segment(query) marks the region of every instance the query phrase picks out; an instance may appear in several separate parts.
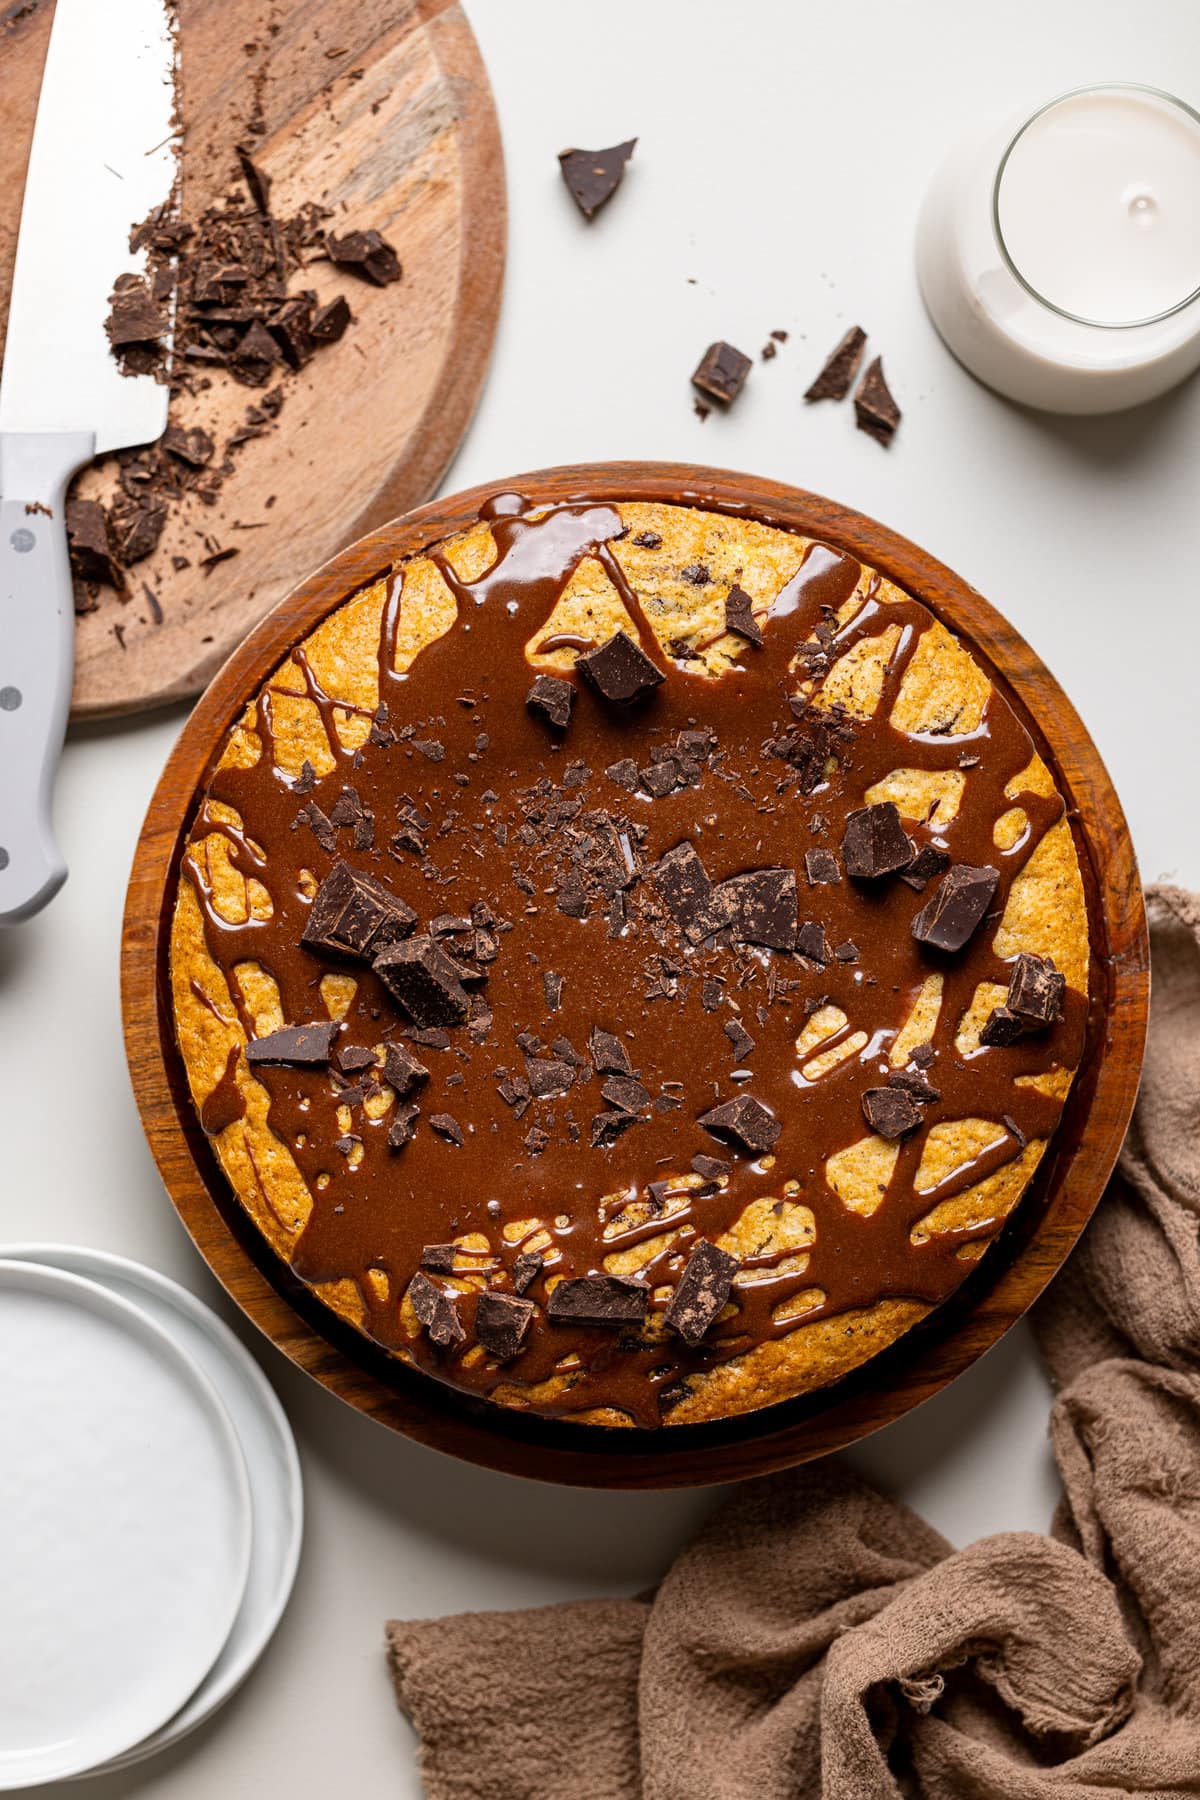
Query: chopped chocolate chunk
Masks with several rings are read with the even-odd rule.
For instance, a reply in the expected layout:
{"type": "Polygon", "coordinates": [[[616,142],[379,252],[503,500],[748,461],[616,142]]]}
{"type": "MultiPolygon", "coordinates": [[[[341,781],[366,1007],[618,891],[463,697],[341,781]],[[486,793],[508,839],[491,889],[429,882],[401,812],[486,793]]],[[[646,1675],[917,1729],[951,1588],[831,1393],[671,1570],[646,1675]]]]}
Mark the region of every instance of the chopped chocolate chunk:
{"type": "Polygon", "coordinates": [[[727,902],[732,902],[734,935],[741,941],[783,951],[795,948],[797,935],[797,886],[794,870],[779,868],[765,868],[742,873],[720,884],[715,893],[719,917],[727,902]]]}
{"type": "Polygon", "coordinates": [[[236,151],[247,186],[255,205],[262,214],[269,214],[270,179],[255,161],[249,147],[238,144],[236,151]]]}
{"type": "Polygon", "coordinates": [[[733,1277],[740,1266],[739,1260],[708,1240],[701,1238],[695,1244],[665,1314],[666,1324],[680,1335],[690,1347],[697,1347],[729,1300],[733,1277]]]}
{"type": "Polygon", "coordinates": [[[315,348],[311,333],[312,305],[311,300],[298,296],[283,304],[270,322],[270,330],[282,351],[285,361],[293,368],[298,369],[306,365],[312,358],[315,348]]]}
{"type": "Polygon", "coordinates": [[[409,1018],[419,1027],[453,1026],[463,1023],[469,1015],[470,1001],[460,981],[451,971],[453,966],[430,937],[422,936],[387,947],[373,961],[375,972],[409,1018]]]}
{"type": "Polygon", "coordinates": [[[693,385],[722,405],[728,405],[738,396],[752,365],[752,359],[725,341],[718,341],[709,346],[691,378],[693,385]]]}
{"type": "Polygon", "coordinates": [[[1053,960],[1022,951],[1017,957],[1013,965],[1006,1005],[1024,1020],[1040,1026],[1049,1026],[1061,1016],[1066,977],[1056,969],[1053,960]]]}
{"type": "Polygon", "coordinates": [[[701,993],[701,1003],[705,1011],[711,1012],[719,1009],[723,1002],[724,990],[721,982],[715,978],[706,978],[702,984],[701,993]]]}
{"type": "Polygon", "coordinates": [[[550,1136],[548,1132],[539,1126],[533,1125],[529,1129],[522,1140],[524,1146],[532,1156],[540,1155],[548,1146],[550,1142],[550,1136]]]}
{"type": "Polygon", "coordinates": [[[180,426],[169,425],[164,433],[161,441],[164,449],[182,461],[193,467],[202,467],[210,461],[215,451],[214,439],[201,426],[186,430],[180,426]]]}
{"type": "Polygon", "coordinates": [[[389,1044],[385,1050],[383,1069],[384,1080],[392,1087],[398,1098],[403,1099],[416,1087],[429,1079],[429,1070],[418,1060],[410,1055],[401,1044],[389,1044]]]}
{"type": "Polygon", "coordinates": [[[76,500],[66,506],[66,522],[71,566],[76,576],[83,582],[103,582],[119,590],[124,590],[124,575],[114,552],[110,537],[108,517],[103,506],[98,501],[76,500]]]}
{"type": "Polygon", "coordinates": [[[989,865],[978,867],[955,863],[945,874],[930,900],[912,920],[912,934],[917,940],[939,950],[953,953],[963,948],[983,919],[995,893],[999,878],[998,870],[989,865]]]}
{"type": "Polygon", "coordinates": [[[559,1010],[564,983],[564,977],[552,971],[544,971],[542,977],[545,1002],[548,1011],[553,1012],[559,1010]]]}
{"type": "Polygon", "coordinates": [[[913,846],[902,827],[898,810],[894,802],[885,801],[853,811],[847,817],[842,846],[843,859],[848,875],[860,879],[877,879],[905,868],[913,859],[913,846]]]}
{"type": "Polygon", "coordinates": [[[664,675],[640,647],[622,630],[618,630],[606,642],[576,658],[576,665],[604,698],[615,704],[628,705],[650,694],[664,679],[664,675]]]}
{"type": "Polygon", "coordinates": [[[682,779],[682,768],[673,758],[653,764],[639,772],[640,785],[655,798],[663,798],[685,784],[682,779]]]}
{"type": "Polygon", "coordinates": [[[782,1128],[780,1123],[768,1109],[750,1095],[742,1095],[737,1098],[717,1105],[699,1118],[698,1123],[715,1136],[734,1139],[751,1155],[757,1156],[769,1151],[779,1138],[782,1128]]]}
{"type": "Polygon", "coordinates": [[[412,747],[430,761],[439,762],[444,759],[445,752],[444,745],[437,739],[419,739],[415,737],[410,740],[412,747]]]}
{"type": "Polygon", "coordinates": [[[371,959],[385,948],[410,934],[418,918],[413,909],[375,878],[339,860],[315,894],[301,937],[302,945],[315,953],[331,957],[371,959]]]}
{"type": "Polygon", "coordinates": [[[337,295],[325,305],[318,307],[312,317],[309,329],[312,338],[321,342],[332,342],[341,338],[351,321],[352,317],[348,303],[343,295],[337,295]]]}
{"type": "Polygon", "coordinates": [[[727,631],[733,632],[752,644],[761,647],[764,642],[763,633],[753,614],[750,596],[736,583],[729,590],[725,599],[725,627],[727,631]]]}
{"type": "Polygon", "coordinates": [[[808,921],[800,926],[797,936],[796,947],[799,954],[818,966],[824,966],[830,961],[830,952],[824,926],[820,921],[808,921]]]}
{"type": "Polygon", "coordinates": [[[660,547],[662,542],[661,534],[647,530],[636,535],[632,541],[637,546],[648,549],[655,549],[660,547]]]}
{"type": "Polygon", "coordinates": [[[933,845],[925,844],[918,849],[912,861],[901,873],[901,879],[916,891],[922,891],[931,879],[945,870],[950,862],[949,854],[933,845]]]}
{"type": "Polygon", "coordinates": [[[592,151],[573,148],[560,152],[558,158],[563,179],[572,198],[585,218],[590,221],[609,200],[621,184],[626,166],[639,140],[635,138],[606,149],[592,151]]]}
{"type": "Polygon", "coordinates": [[[365,1046],[350,1045],[339,1051],[337,1058],[338,1066],[343,1073],[352,1074],[359,1073],[375,1065],[375,1053],[365,1046]]]}
{"type": "Polygon", "coordinates": [[[651,1097],[645,1086],[632,1075],[612,1074],[604,1081],[601,1091],[603,1098],[619,1111],[638,1115],[649,1106],[651,1097]]]}
{"type": "Polygon", "coordinates": [[[148,285],[142,277],[131,276],[121,278],[110,297],[110,312],[104,327],[113,351],[126,347],[155,344],[164,336],[167,329],[167,320],[152,298],[148,285]]]}
{"type": "Polygon", "coordinates": [[[705,935],[707,912],[714,888],[702,861],[690,840],[686,840],[665,853],[648,872],[649,877],[674,920],[688,937],[705,935]]]}
{"type": "Polygon", "coordinates": [[[422,1250],[420,1260],[421,1267],[434,1273],[449,1275],[454,1272],[459,1247],[454,1242],[434,1245],[427,1245],[422,1250]]]}
{"type": "Polygon", "coordinates": [[[391,1149],[401,1149],[411,1141],[415,1131],[416,1120],[419,1116],[419,1108],[414,1104],[398,1106],[388,1133],[388,1144],[391,1149]]]}
{"type": "Polygon", "coordinates": [[[464,1341],[466,1334],[460,1318],[455,1298],[419,1270],[413,1276],[406,1291],[406,1297],[419,1321],[425,1328],[432,1342],[442,1348],[464,1341]]]}
{"type": "Polygon", "coordinates": [[[877,357],[869,365],[855,395],[855,409],[857,426],[885,448],[890,445],[902,416],[901,411],[889,389],[883,374],[881,359],[877,357]]]}
{"type": "Polygon", "coordinates": [[[249,1040],[245,1050],[245,1060],[250,1067],[273,1066],[296,1069],[328,1067],[333,1042],[340,1028],[335,1021],[320,1021],[282,1028],[265,1036],[249,1040]]]}
{"type": "Polygon", "coordinates": [[[615,1035],[594,1026],[589,1039],[589,1049],[594,1066],[599,1073],[610,1074],[632,1074],[632,1069],[626,1048],[615,1035]]]}
{"type": "Polygon", "coordinates": [[[903,1137],[920,1125],[921,1116],[915,1101],[904,1089],[894,1086],[870,1088],[863,1093],[861,1101],[863,1114],[869,1127],[884,1139],[895,1140],[903,1137]]]}
{"type": "Polygon", "coordinates": [[[645,1319],[650,1292],[645,1284],[637,1280],[606,1274],[593,1274],[584,1277],[559,1281],[551,1292],[547,1307],[547,1315],[552,1321],[605,1325],[640,1323],[645,1319]]]}
{"type": "Polygon", "coordinates": [[[333,262],[377,286],[381,286],[401,280],[402,267],[392,246],[383,239],[377,230],[353,231],[341,237],[326,232],[325,243],[326,251],[333,262]]]}
{"type": "Polygon", "coordinates": [[[637,1115],[618,1109],[609,1109],[594,1115],[591,1121],[590,1134],[590,1144],[592,1148],[610,1148],[623,1133],[637,1122],[637,1115]]]}
{"type": "Polygon", "coordinates": [[[840,401],[846,396],[858,373],[866,341],[866,333],[856,324],[850,328],[829,356],[819,374],[807,390],[804,397],[809,402],[831,399],[840,401]]]}
{"type": "Polygon", "coordinates": [[[451,1114],[444,1113],[430,1114],[429,1125],[440,1137],[460,1148],[465,1143],[465,1134],[461,1125],[451,1114]]]}
{"type": "Polygon", "coordinates": [[[628,792],[636,792],[639,785],[639,772],[635,761],[631,758],[624,758],[608,766],[605,771],[607,777],[628,792]]]}
{"type": "Polygon", "coordinates": [[[1002,1004],[993,1009],[980,1031],[979,1042],[986,1047],[1009,1047],[1024,1036],[1028,1028],[1025,1021],[1006,1005],[1002,1004]]]}
{"type": "Polygon", "coordinates": [[[936,1053],[932,1044],[926,1041],[914,1047],[910,1055],[910,1059],[919,1069],[926,1069],[931,1067],[936,1057],[936,1053]]]}
{"type": "Polygon", "coordinates": [[[853,964],[858,962],[860,953],[857,945],[851,940],[847,940],[836,946],[833,953],[836,960],[845,964],[853,964]]]}
{"type": "Polygon", "coordinates": [[[526,699],[527,707],[542,718],[546,723],[559,730],[565,730],[569,724],[576,695],[575,684],[560,678],[543,674],[536,677],[526,699]]]}
{"type": "Polygon", "coordinates": [[[157,546],[166,522],[167,512],[165,505],[150,505],[137,509],[123,527],[120,542],[120,559],[127,567],[149,556],[157,546]]]}
{"type": "Polygon", "coordinates": [[[473,1326],[477,1340],[494,1359],[501,1362],[509,1360],[519,1353],[529,1329],[535,1309],[534,1302],[500,1292],[485,1290],[478,1295],[473,1326]]]}
{"type": "Polygon", "coordinates": [[[724,1023],[723,1030],[730,1042],[735,1060],[742,1061],[756,1049],[756,1041],[738,1020],[732,1019],[724,1023]]]}
{"type": "Polygon", "coordinates": [[[690,585],[697,586],[703,586],[711,583],[711,574],[706,564],[695,563],[686,566],[680,571],[681,579],[690,585]]]}
{"type": "Polygon", "coordinates": [[[706,1182],[717,1182],[721,1177],[730,1175],[733,1165],[725,1160],[698,1153],[691,1158],[691,1167],[694,1172],[702,1176],[706,1182]]]}
{"type": "Polygon", "coordinates": [[[544,1098],[566,1092],[573,1084],[576,1071],[569,1062],[558,1058],[530,1058],[527,1062],[526,1071],[531,1093],[537,1098],[544,1098]]]}
{"type": "Polygon", "coordinates": [[[513,1263],[512,1274],[513,1284],[518,1294],[524,1294],[544,1268],[544,1258],[540,1253],[530,1251],[519,1254],[513,1263]]]}
{"type": "Polygon", "coordinates": [[[899,1069],[888,1072],[888,1085],[905,1090],[916,1102],[926,1104],[936,1103],[941,1097],[940,1091],[933,1087],[919,1070],[906,1070],[899,1069]]]}
{"type": "Polygon", "coordinates": [[[805,870],[807,879],[810,885],[833,885],[840,882],[840,871],[836,857],[832,851],[822,847],[817,847],[805,851],[805,870]]]}

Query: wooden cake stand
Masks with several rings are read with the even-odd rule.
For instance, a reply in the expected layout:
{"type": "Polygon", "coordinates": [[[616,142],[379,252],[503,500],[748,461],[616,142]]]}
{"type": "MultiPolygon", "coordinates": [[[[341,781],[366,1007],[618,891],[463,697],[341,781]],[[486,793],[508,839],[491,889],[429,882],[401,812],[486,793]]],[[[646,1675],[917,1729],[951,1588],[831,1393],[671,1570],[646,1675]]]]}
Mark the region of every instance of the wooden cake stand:
{"type": "Polygon", "coordinates": [[[759,1475],[836,1450],[896,1419],[940,1390],[1000,1338],[1037,1298],[1063,1263],[1099,1200],[1126,1131],[1137,1091],[1148,1014],[1149,948],[1138,870],[1123,813],[1097,749],[1061,688],[1026,642],[975,590],[930,555],[873,520],[811,493],[733,473],[677,464],[608,463],[544,469],[436,501],[383,526],[336,556],[274,609],[225,664],[190,717],[151,801],[131,877],[124,923],[122,985],[127,1052],[141,1118],[169,1194],[195,1243],[228,1293],[286,1355],[349,1404],[424,1444],[510,1473],[571,1484],[639,1488],[699,1485],[759,1475]],[[472,524],[488,495],[514,489],[538,503],[584,496],[600,501],[683,499],[752,515],[845,548],[919,599],[966,643],[1022,719],[1066,799],[1087,895],[1092,951],[1092,990],[1087,1050],[1051,1147],[1001,1236],[954,1296],[894,1345],[833,1387],[737,1419],[657,1430],[608,1430],[523,1415],[468,1398],[389,1358],[323,1308],[271,1252],[233,1196],[195,1116],[169,1013],[168,945],[178,866],[196,802],[228,728],[272,670],[351,591],[382,568],[472,524]]]}

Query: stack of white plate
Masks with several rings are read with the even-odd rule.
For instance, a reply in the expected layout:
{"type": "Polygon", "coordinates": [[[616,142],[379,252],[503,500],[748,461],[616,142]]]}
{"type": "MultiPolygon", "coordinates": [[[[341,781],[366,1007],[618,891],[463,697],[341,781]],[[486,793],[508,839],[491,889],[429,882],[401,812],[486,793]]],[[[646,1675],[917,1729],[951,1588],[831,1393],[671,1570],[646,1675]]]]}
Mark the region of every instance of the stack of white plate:
{"type": "Polygon", "coordinates": [[[0,1791],[131,1764],[179,1740],[212,1713],[242,1681],[274,1632],[292,1587],[302,1536],[302,1494],[295,1444],[283,1411],[257,1365],[225,1325],[185,1290],[148,1268],[105,1253],[65,1246],[24,1244],[0,1248],[0,1791]]]}

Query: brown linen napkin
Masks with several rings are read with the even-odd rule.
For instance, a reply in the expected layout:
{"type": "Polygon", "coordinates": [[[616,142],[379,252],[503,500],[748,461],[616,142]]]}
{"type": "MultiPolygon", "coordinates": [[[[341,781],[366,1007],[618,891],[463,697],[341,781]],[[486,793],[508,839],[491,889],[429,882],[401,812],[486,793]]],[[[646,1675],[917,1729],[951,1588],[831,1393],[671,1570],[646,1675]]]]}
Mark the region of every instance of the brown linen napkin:
{"type": "Polygon", "coordinates": [[[651,1599],[572,1603],[527,1611],[388,1625],[388,1649],[398,1697],[421,1736],[420,1763],[430,1800],[897,1800],[1111,1800],[1112,1795],[1200,1796],[1200,898],[1164,887],[1150,892],[1155,985],[1147,1060],[1134,1122],[1103,1207],[1035,1317],[1041,1352],[1059,1391],[1050,1428],[1065,1491],[1051,1534],[1001,1533],[957,1552],[908,1509],[877,1494],[833,1462],[742,1486],[684,1552],[651,1599]]]}

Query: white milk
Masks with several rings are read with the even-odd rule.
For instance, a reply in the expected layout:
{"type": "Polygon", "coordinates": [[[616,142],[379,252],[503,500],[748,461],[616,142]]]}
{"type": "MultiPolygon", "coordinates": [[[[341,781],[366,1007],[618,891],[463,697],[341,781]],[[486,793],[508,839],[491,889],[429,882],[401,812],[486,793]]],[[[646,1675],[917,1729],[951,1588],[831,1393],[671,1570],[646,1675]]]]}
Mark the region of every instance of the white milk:
{"type": "Polygon", "coordinates": [[[1092,414],[1137,404],[1161,393],[1200,365],[1200,120],[1189,108],[1154,90],[1119,85],[1070,93],[1027,118],[976,133],[943,164],[927,196],[918,228],[917,263],[922,292],[934,323],[958,358],[981,379],[1011,397],[1048,410],[1092,414]]]}

